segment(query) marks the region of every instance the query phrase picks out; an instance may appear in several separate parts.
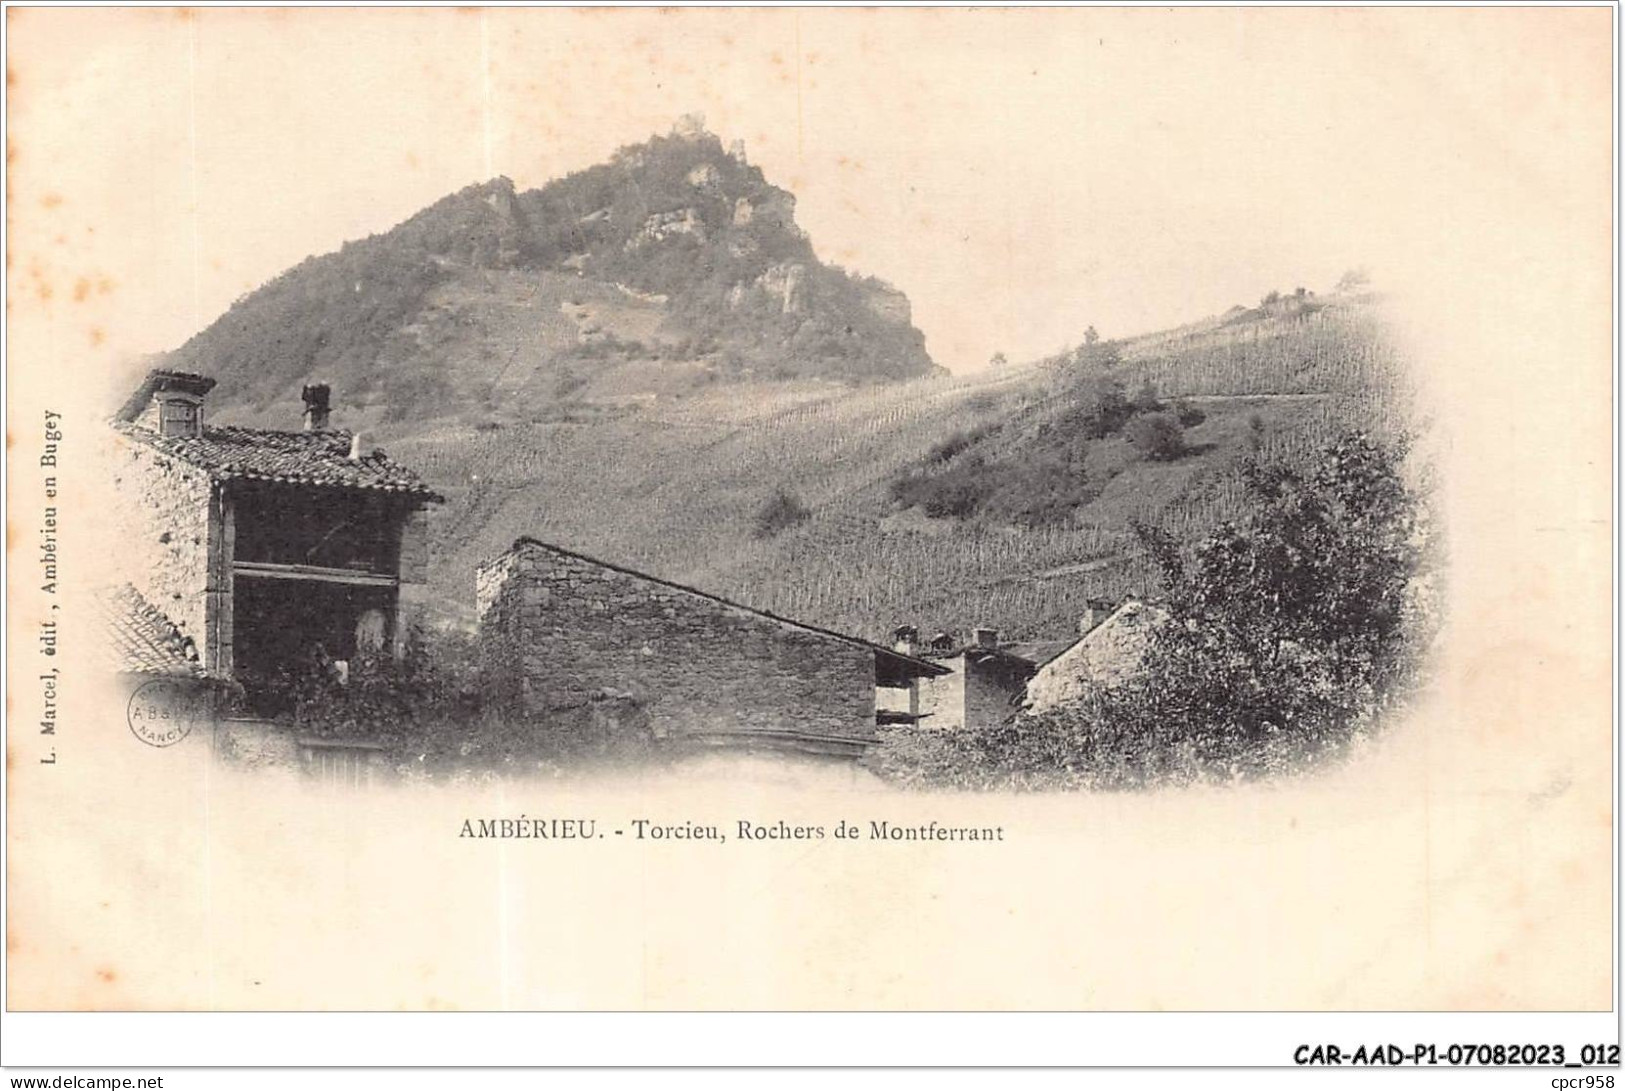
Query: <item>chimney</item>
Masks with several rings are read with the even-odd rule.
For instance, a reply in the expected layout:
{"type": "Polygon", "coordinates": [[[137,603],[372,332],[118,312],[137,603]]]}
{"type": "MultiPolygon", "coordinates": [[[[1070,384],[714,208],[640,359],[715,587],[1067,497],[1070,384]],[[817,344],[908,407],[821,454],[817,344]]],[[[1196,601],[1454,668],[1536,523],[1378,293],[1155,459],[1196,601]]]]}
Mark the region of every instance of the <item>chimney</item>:
{"type": "Polygon", "coordinates": [[[352,435],[348,458],[352,461],[359,461],[362,457],[362,437],[361,433],[357,432],[352,435]]]}
{"type": "Polygon", "coordinates": [[[979,627],[974,630],[974,645],[981,648],[996,648],[998,644],[998,630],[991,628],[979,627]]]}
{"type": "Polygon", "coordinates": [[[901,625],[894,630],[893,637],[893,649],[898,652],[912,656],[917,653],[918,639],[918,629],[912,625],[901,625]]]}
{"type": "Polygon", "coordinates": [[[1100,599],[1088,599],[1086,609],[1079,622],[1079,635],[1086,635],[1104,621],[1113,611],[1113,605],[1108,601],[1100,599]]]}
{"type": "Polygon", "coordinates": [[[214,379],[196,374],[159,369],[150,372],[141,385],[115,414],[115,419],[133,424],[164,436],[174,438],[198,438],[204,434],[204,398],[215,385],[214,379]]]}
{"type": "Polygon", "coordinates": [[[304,431],[321,431],[329,428],[330,408],[330,387],[324,383],[303,386],[302,394],[304,405],[304,431]]]}

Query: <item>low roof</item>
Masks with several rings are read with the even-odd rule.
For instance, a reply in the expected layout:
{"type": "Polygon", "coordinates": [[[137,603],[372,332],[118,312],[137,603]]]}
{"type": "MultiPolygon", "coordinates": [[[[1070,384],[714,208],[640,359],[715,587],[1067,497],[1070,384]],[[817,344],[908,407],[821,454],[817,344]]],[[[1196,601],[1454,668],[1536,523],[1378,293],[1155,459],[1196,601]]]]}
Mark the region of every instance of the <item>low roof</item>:
{"type": "Polygon", "coordinates": [[[129,583],[103,589],[93,596],[103,639],[100,648],[104,664],[121,673],[200,679],[211,678],[210,674],[198,660],[195,645],[184,636],[173,622],[129,583]]]}
{"type": "Polygon", "coordinates": [[[1075,638],[1066,640],[1046,640],[1018,641],[1002,646],[1005,650],[1038,666],[1043,666],[1054,659],[1077,642],[1075,638]]]}
{"type": "Polygon", "coordinates": [[[937,650],[926,650],[921,652],[921,657],[932,660],[954,659],[962,655],[980,662],[990,659],[1009,661],[1029,667],[1034,667],[1038,665],[1031,657],[1025,654],[1015,645],[998,645],[992,646],[970,643],[937,650]]]}
{"type": "MultiPolygon", "coordinates": [[[[521,536],[502,556],[533,548],[540,549],[690,594],[785,625],[869,649],[876,654],[877,669],[888,668],[897,677],[939,676],[951,673],[949,668],[860,638],[791,619],[729,600],[717,595],[593,557],[527,536],[521,536]]],[[[502,558],[498,557],[484,562],[480,567],[489,567],[502,558]]]]}
{"type": "Polygon", "coordinates": [[[124,436],[197,467],[217,481],[245,480],[292,485],[381,491],[432,503],[442,501],[414,472],[390,460],[380,449],[349,459],[353,435],[347,430],[281,431],[233,427],[205,427],[200,437],[166,436],[124,420],[115,420],[113,427],[124,436]]]}

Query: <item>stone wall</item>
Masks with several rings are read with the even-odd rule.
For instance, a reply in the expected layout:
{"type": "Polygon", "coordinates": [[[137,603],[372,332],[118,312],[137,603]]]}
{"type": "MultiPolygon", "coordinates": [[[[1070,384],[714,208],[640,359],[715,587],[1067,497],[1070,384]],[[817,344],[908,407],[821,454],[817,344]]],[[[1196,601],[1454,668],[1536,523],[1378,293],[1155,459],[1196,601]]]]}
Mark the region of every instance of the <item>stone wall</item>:
{"type": "Polygon", "coordinates": [[[1027,672],[1006,660],[990,659],[977,662],[966,657],[964,720],[966,726],[979,730],[998,725],[1019,712],[1019,702],[1025,688],[1027,672]]]}
{"type": "Polygon", "coordinates": [[[933,729],[953,730],[962,728],[983,729],[1000,724],[1019,710],[1019,699],[1025,689],[1027,672],[1007,660],[992,658],[979,660],[962,654],[938,662],[952,668],[952,674],[920,681],[919,712],[931,714],[921,721],[921,726],[933,729]]]}
{"type": "Polygon", "coordinates": [[[209,663],[208,599],[212,532],[218,539],[220,528],[211,526],[212,485],[205,473],[142,445],[123,440],[115,445],[111,495],[114,511],[111,524],[121,535],[116,547],[108,550],[116,579],[130,582],[186,635],[195,640],[201,660],[209,663]]]}
{"type": "Polygon", "coordinates": [[[864,740],[874,739],[874,653],[873,649],[542,546],[526,544],[481,568],[476,580],[482,644],[488,663],[514,674],[518,699],[529,712],[543,714],[583,706],[607,693],[644,708],[656,739],[722,732],[796,733],[864,740]]]}
{"type": "Polygon", "coordinates": [[[941,665],[951,667],[951,674],[919,680],[919,711],[922,716],[920,726],[931,729],[954,730],[964,726],[965,697],[964,657],[958,657],[939,661],[941,665]]]}
{"type": "Polygon", "coordinates": [[[429,514],[425,509],[417,509],[401,517],[398,531],[399,541],[397,553],[399,578],[402,584],[422,584],[427,582],[431,556],[429,514]]]}

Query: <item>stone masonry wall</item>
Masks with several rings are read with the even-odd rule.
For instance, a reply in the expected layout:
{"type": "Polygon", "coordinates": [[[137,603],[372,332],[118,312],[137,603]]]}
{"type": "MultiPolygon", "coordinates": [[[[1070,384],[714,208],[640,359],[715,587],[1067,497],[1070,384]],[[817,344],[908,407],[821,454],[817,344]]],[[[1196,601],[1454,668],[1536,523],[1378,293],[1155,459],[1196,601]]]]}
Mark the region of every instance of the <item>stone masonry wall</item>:
{"type": "Polygon", "coordinates": [[[195,640],[202,661],[207,662],[207,592],[209,584],[211,483],[205,474],[147,447],[123,441],[115,447],[111,495],[115,509],[112,522],[122,536],[109,553],[118,579],[129,581],[185,634],[195,640]]]}
{"type": "Polygon", "coordinates": [[[984,729],[1001,723],[1017,712],[1018,706],[1011,701],[1024,691],[1025,675],[1009,663],[996,660],[979,660],[975,657],[962,654],[939,662],[954,669],[952,674],[920,681],[920,712],[930,714],[920,722],[923,727],[943,730],[984,729]]]}
{"type": "Polygon", "coordinates": [[[1019,711],[1019,699],[1025,687],[1025,675],[1006,662],[992,661],[975,662],[965,656],[966,669],[964,715],[965,726],[980,730],[998,725],[1019,711]]]}
{"type": "Polygon", "coordinates": [[[937,677],[919,679],[919,711],[922,715],[921,727],[942,730],[954,730],[964,726],[965,703],[965,663],[963,655],[939,662],[943,665],[952,668],[952,673],[937,677]]]}
{"type": "Polygon", "coordinates": [[[606,691],[628,696],[647,710],[655,737],[675,737],[701,732],[798,732],[868,740],[874,738],[874,650],[790,625],[686,591],[537,546],[523,546],[480,569],[477,590],[482,640],[487,656],[517,672],[521,701],[534,712],[577,707],[606,691]]]}

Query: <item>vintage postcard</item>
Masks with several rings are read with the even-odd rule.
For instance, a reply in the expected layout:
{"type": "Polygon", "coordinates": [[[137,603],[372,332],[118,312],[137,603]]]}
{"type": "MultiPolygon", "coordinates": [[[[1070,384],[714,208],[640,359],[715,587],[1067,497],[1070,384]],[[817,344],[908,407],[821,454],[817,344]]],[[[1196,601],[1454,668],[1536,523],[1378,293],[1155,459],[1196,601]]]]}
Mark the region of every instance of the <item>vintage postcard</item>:
{"type": "Polygon", "coordinates": [[[1615,995],[1612,649],[1613,10],[1609,8],[759,9],[11,9],[7,10],[7,443],[6,1006],[12,1011],[1610,1011],[1615,995]]]}

